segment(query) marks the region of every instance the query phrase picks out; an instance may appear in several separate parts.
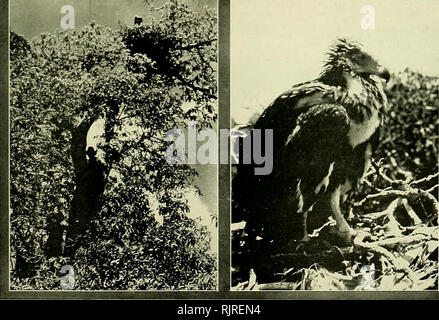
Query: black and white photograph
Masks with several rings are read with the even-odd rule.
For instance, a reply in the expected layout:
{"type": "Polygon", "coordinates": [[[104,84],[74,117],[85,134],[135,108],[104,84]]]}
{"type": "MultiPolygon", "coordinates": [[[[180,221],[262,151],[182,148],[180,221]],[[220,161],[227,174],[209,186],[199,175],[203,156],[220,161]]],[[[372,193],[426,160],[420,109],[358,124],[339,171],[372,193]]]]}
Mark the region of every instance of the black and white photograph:
{"type": "MultiPolygon", "coordinates": [[[[218,170],[216,162],[206,160],[202,151],[193,157],[184,137],[190,130],[216,132],[217,128],[217,0],[10,0],[9,115],[10,119],[9,290],[154,290],[171,291],[218,290],[218,170]]],[[[203,142],[200,138],[191,142],[188,134],[187,143],[198,146],[203,142]]]]}
{"type": "Polygon", "coordinates": [[[437,17],[439,1],[367,1],[242,0],[231,2],[230,72],[231,76],[231,126],[236,134],[235,163],[232,168],[231,207],[231,291],[290,290],[338,291],[361,290],[384,291],[409,291],[438,290],[438,252],[439,240],[438,165],[439,21],[437,17]]]}
{"type": "Polygon", "coordinates": [[[415,308],[414,301],[439,300],[439,0],[0,0],[0,195],[0,300],[17,312],[52,314],[52,300],[71,316],[87,314],[80,304],[95,305],[100,317],[130,314],[137,303],[144,318],[156,314],[163,319],[276,319],[290,313],[343,310],[348,303],[357,310],[395,317],[394,311],[427,312],[427,303],[415,308]],[[36,300],[27,308],[17,307],[21,300],[36,300]],[[392,303],[398,300],[404,304],[401,308],[392,303]]]}

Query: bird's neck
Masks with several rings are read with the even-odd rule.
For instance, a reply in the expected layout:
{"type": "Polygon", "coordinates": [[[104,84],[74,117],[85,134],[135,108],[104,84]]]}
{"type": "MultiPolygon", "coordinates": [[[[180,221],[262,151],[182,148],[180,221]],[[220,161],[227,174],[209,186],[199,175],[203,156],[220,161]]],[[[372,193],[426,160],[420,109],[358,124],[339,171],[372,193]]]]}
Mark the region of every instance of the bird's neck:
{"type": "Polygon", "coordinates": [[[343,88],[345,88],[347,85],[345,74],[346,72],[342,67],[338,66],[333,66],[335,67],[328,68],[324,70],[320,76],[320,81],[328,85],[335,86],[339,86],[343,88]]]}
{"type": "Polygon", "coordinates": [[[331,86],[337,87],[336,91],[338,92],[336,99],[337,101],[345,106],[351,118],[360,121],[370,117],[374,110],[386,109],[387,100],[383,90],[382,85],[373,81],[368,81],[338,66],[334,66],[325,70],[321,75],[319,80],[324,83],[331,86]]]}

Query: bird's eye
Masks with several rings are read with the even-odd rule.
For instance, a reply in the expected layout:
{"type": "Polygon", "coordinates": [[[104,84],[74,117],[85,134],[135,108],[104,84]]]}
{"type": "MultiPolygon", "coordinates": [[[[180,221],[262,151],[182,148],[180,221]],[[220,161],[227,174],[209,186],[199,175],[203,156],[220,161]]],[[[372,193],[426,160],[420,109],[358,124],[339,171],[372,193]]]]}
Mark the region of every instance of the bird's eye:
{"type": "Polygon", "coordinates": [[[367,61],[368,60],[366,56],[362,55],[361,55],[357,57],[357,63],[361,64],[365,64],[367,61]]]}

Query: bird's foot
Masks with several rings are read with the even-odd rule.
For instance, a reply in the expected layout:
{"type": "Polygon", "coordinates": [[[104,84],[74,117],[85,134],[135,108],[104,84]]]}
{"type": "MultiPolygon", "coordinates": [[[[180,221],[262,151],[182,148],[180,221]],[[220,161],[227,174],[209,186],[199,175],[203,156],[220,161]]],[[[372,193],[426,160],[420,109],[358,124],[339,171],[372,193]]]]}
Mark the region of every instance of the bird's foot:
{"type": "Polygon", "coordinates": [[[343,244],[350,245],[354,245],[358,242],[363,242],[364,240],[375,241],[377,240],[377,237],[368,232],[361,230],[355,230],[350,227],[340,228],[335,227],[329,231],[331,233],[341,240],[343,244]]]}
{"type": "Polygon", "coordinates": [[[335,227],[332,231],[332,233],[336,235],[343,243],[348,245],[353,244],[353,241],[356,236],[357,236],[358,232],[350,227],[348,226],[344,226],[343,228],[337,227],[335,227]]]}
{"type": "Polygon", "coordinates": [[[308,234],[305,234],[299,242],[303,243],[307,243],[308,242],[312,239],[311,238],[308,234]]]}

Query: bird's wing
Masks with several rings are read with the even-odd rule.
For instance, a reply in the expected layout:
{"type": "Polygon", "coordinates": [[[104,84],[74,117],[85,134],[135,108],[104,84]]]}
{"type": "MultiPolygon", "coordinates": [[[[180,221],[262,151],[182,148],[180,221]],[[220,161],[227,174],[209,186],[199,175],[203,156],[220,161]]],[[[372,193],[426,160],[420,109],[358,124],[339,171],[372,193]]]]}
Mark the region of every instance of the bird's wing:
{"type": "Polygon", "coordinates": [[[313,80],[296,85],[276,98],[264,111],[255,124],[253,128],[279,128],[279,121],[285,122],[303,112],[313,105],[320,104],[326,102],[333,102],[337,87],[327,85],[317,80],[313,80]]]}
{"type": "Polygon", "coordinates": [[[330,183],[342,183],[337,181],[336,164],[339,169],[352,151],[348,140],[348,136],[350,125],[350,120],[346,110],[343,106],[333,103],[331,104],[319,104],[312,107],[300,115],[294,128],[284,142],[280,159],[278,177],[285,182],[284,188],[294,187],[296,192],[298,189],[304,197],[305,204],[311,205],[315,199],[317,195],[326,191],[330,183]]]}
{"type": "MultiPolygon", "coordinates": [[[[327,85],[317,80],[306,82],[294,86],[289,90],[283,93],[268,106],[252,128],[263,129],[273,129],[274,150],[276,151],[281,149],[279,142],[283,141],[289,135],[296,125],[298,117],[312,107],[318,105],[326,103],[334,103],[340,91],[338,87],[327,85]]],[[[277,162],[277,158],[280,154],[274,154],[275,162],[277,162]]]]}
{"type": "MultiPolygon", "coordinates": [[[[298,117],[312,107],[324,103],[334,103],[338,89],[337,87],[329,86],[317,80],[314,80],[296,85],[282,94],[268,106],[253,126],[253,129],[273,129],[273,168],[276,172],[282,157],[281,155],[286,139],[296,126],[298,117]]],[[[255,176],[254,171],[254,165],[237,165],[237,173],[233,181],[233,202],[236,207],[233,211],[233,217],[234,221],[239,221],[246,218],[244,211],[258,211],[258,208],[248,209],[255,205],[259,205],[262,208],[268,207],[270,201],[269,197],[264,197],[258,202],[253,201],[253,197],[260,194],[264,194],[275,186],[275,172],[267,176],[255,176]]]]}
{"type": "Polygon", "coordinates": [[[323,104],[328,103],[334,103],[340,90],[336,87],[327,85],[317,80],[314,80],[296,85],[282,94],[268,106],[253,126],[253,129],[273,129],[273,173],[266,176],[255,176],[254,171],[255,165],[237,165],[237,173],[233,180],[233,221],[240,221],[246,218],[249,213],[255,214],[260,211],[265,212],[271,205],[271,198],[264,196],[258,201],[254,201],[255,195],[265,195],[268,190],[272,190],[278,186],[278,175],[276,175],[283,157],[282,153],[285,148],[285,142],[296,126],[299,115],[306,113],[311,108],[315,106],[317,108],[323,104]]]}

